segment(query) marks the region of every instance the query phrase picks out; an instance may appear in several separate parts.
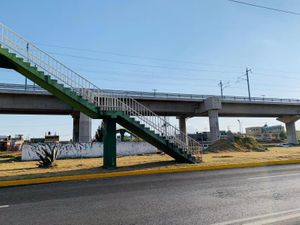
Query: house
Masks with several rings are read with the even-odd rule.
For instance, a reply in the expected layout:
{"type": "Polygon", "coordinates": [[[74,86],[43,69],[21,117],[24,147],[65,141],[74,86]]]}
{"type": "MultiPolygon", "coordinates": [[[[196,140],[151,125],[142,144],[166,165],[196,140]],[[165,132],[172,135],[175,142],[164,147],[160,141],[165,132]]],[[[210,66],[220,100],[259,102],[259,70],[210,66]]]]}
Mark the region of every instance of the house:
{"type": "Polygon", "coordinates": [[[46,133],[44,138],[32,138],[30,139],[30,143],[59,143],[59,134],[58,136],[55,132],[55,134],[51,134],[51,132],[48,132],[46,133]]]}
{"type": "Polygon", "coordinates": [[[3,151],[19,151],[21,148],[24,142],[24,140],[23,135],[19,134],[18,135],[14,135],[16,136],[12,138],[9,134],[8,136],[2,135],[0,137],[0,150],[3,151]]]}
{"type": "Polygon", "coordinates": [[[280,140],[280,135],[283,131],[284,133],[284,128],[282,125],[268,126],[266,123],[264,126],[260,127],[250,127],[246,128],[246,134],[247,136],[251,136],[259,140],[267,141],[276,140],[280,140]]]}

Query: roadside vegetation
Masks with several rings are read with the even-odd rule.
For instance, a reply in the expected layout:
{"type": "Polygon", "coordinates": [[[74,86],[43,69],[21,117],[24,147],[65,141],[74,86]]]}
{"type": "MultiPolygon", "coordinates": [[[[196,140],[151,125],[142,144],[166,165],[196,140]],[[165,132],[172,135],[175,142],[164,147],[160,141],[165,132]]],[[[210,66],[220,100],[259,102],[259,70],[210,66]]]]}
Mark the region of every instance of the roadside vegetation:
{"type": "Polygon", "coordinates": [[[258,152],[263,152],[268,150],[268,149],[251,137],[240,137],[236,136],[229,139],[221,139],[217,141],[206,149],[205,148],[204,153],[215,152],[247,152],[251,151],[258,152]]]}
{"type": "MultiPolygon", "coordinates": [[[[209,152],[203,155],[203,162],[199,164],[188,164],[176,163],[174,159],[165,154],[155,154],[131,156],[117,157],[117,163],[118,167],[116,171],[142,170],[160,169],[182,167],[196,167],[218,166],[234,164],[262,162],[276,161],[293,160],[300,160],[300,147],[298,146],[285,148],[281,147],[271,147],[266,151],[233,151],[209,152]]],[[[103,173],[112,172],[102,169],[102,158],[67,159],[59,159],[55,161],[56,167],[43,168],[37,167],[37,161],[20,161],[20,152],[0,152],[0,182],[4,180],[25,179],[29,178],[44,177],[87,174],[94,173],[103,173]]]]}
{"type": "Polygon", "coordinates": [[[51,145],[52,144],[47,144],[43,146],[44,147],[35,152],[39,158],[38,163],[38,167],[45,168],[55,167],[56,165],[56,160],[58,152],[57,147],[55,144],[51,145]]]}
{"type": "Polygon", "coordinates": [[[0,151],[0,167],[1,169],[1,164],[4,163],[8,163],[21,162],[21,152],[19,151],[12,151],[14,152],[6,151],[0,151]]]}

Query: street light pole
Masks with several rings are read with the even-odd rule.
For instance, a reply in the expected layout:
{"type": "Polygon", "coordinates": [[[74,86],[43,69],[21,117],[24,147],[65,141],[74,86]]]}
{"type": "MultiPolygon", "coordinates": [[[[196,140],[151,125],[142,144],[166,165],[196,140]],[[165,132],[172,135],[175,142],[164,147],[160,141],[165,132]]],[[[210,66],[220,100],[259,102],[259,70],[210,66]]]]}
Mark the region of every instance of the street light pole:
{"type": "Polygon", "coordinates": [[[239,129],[241,135],[242,133],[242,128],[241,121],[239,120],[237,120],[239,124],[239,129]]]}

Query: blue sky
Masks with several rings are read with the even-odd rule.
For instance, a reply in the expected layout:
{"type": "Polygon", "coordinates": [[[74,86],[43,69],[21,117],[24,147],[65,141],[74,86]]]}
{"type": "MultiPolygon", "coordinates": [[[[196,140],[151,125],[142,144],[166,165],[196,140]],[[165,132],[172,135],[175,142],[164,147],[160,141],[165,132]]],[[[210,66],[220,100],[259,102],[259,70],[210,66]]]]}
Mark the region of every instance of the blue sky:
{"type": "MultiPolygon", "coordinates": [[[[300,64],[300,25],[300,16],[286,14],[240,5],[224,0],[153,0],[149,1],[127,0],[80,0],[55,0],[47,1],[29,0],[25,1],[12,0],[1,2],[0,21],[7,25],[97,85],[102,88],[150,91],[155,88],[159,91],[205,94],[219,94],[217,83],[221,80],[230,82],[230,87],[225,89],[225,95],[248,95],[245,81],[237,82],[237,78],[245,73],[245,68],[249,67],[254,71],[250,75],[252,96],[300,98],[299,82],[300,64]]],[[[2,115],[0,119],[1,125],[0,134],[8,134],[23,133],[27,136],[42,136],[49,130],[61,134],[63,139],[71,138],[72,122],[71,116],[42,116],[2,115]]],[[[300,12],[300,2],[296,0],[247,0],[247,2],[266,5],[272,7],[300,12]]],[[[0,69],[0,83],[24,83],[24,78],[18,74],[0,69]]],[[[194,118],[189,120],[189,132],[208,130],[208,118],[194,118]]],[[[255,125],[271,124],[281,124],[274,119],[270,118],[253,119],[248,118],[241,118],[244,127],[255,125]]],[[[237,118],[220,118],[221,129],[238,130],[237,118]]],[[[97,127],[98,121],[93,121],[93,129],[97,127]]]]}

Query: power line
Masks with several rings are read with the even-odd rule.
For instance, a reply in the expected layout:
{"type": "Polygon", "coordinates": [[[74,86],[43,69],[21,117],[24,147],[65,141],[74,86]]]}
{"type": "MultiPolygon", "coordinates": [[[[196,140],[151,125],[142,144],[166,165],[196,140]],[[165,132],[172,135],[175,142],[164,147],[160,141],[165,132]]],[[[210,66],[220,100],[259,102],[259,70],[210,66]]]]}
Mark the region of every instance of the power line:
{"type": "MultiPolygon", "coordinates": [[[[300,94],[300,93],[297,87],[283,86],[272,86],[268,87],[271,89],[266,88],[264,84],[260,84],[262,85],[255,85],[258,87],[263,87],[263,89],[257,88],[251,88],[251,90],[258,91],[279,90],[283,91],[287,88],[289,88],[289,92],[297,93],[300,94]]],[[[149,79],[139,79],[133,78],[131,79],[123,77],[125,78],[118,78],[118,83],[123,84],[128,84],[128,81],[131,81],[140,82],[144,84],[150,85],[150,87],[153,87],[153,84],[157,85],[158,81],[156,80],[149,81],[149,79]]],[[[190,80],[184,79],[182,80],[168,80],[168,84],[173,85],[188,84],[188,87],[198,87],[199,89],[199,84],[193,80],[190,80]]],[[[103,81],[111,83],[117,79],[108,79],[104,77],[105,78],[99,78],[99,82],[100,80],[103,85],[103,81]]],[[[216,86],[210,83],[208,84],[203,85],[203,87],[207,88],[208,87],[213,88],[216,86]]],[[[237,86],[231,86],[230,89],[243,90],[241,87],[237,86]]],[[[178,90],[178,87],[177,89],[174,90],[178,90]]]]}
{"type": "Polygon", "coordinates": [[[91,57],[80,56],[76,55],[60,53],[52,52],[47,52],[50,54],[68,57],[82,59],[95,61],[99,61],[109,63],[118,64],[135,66],[144,67],[156,68],[174,70],[195,71],[202,72],[206,72],[225,73],[233,73],[233,71],[226,71],[216,70],[198,69],[193,68],[175,67],[161,66],[157,65],[145,64],[133,63],[106,59],[91,57]]]}
{"type": "MultiPolygon", "coordinates": [[[[149,76],[151,76],[152,80],[153,81],[157,79],[168,79],[169,82],[173,82],[175,78],[176,80],[180,82],[185,79],[188,78],[188,80],[195,81],[206,81],[215,82],[220,78],[219,74],[217,78],[208,78],[206,77],[202,78],[197,76],[198,74],[197,75],[191,74],[178,74],[180,76],[176,76],[177,74],[173,75],[174,74],[159,74],[155,73],[135,72],[127,72],[129,71],[123,72],[118,71],[102,70],[88,70],[80,68],[76,68],[76,70],[84,73],[93,74],[97,75],[98,76],[93,76],[92,74],[92,77],[100,79],[99,74],[104,75],[108,75],[111,77],[123,78],[128,80],[129,78],[134,79],[146,81],[149,81],[149,76]],[[128,75],[134,75],[129,77],[128,76],[128,75]],[[137,77],[133,76],[135,75],[139,76],[137,77]]],[[[246,81],[244,73],[243,75],[239,76],[238,79],[240,81],[246,81]]],[[[291,86],[285,85],[284,87],[297,89],[297,87],[295,86],[291,86]]],[[[230,81],[226,81],[228,82],[223,83],[224,87],[228,86],[230,81]]],[[[282,79],[286,79],[286,77],[281,76],[276,78],[282,79]]],[[[278,87],[282,88],[282,85],[278,86],[277,86],[273,84],[272,87],[278,87]]],[[[235,78],[234,77],[230,80],[233,82],[235,78]]],[[[262,78],[260,77],[256,77],[256,80],[262,78]]],[[[269,75],[272,76],[274,79],[274,75],[269,75]]],[[[110,79],[113,81],[114,79],[115,78],[110,79]]],[[[300,80],[295,78],[294,80],[300,80]]]]}
{"type": "Polygon", "coordinates": [[[215,82],[218,78],[206,78],[208,77],[203,78],[196,76],[193,74],[160,74],[154,73],[134,72],[121,72],[117,71],[101,70],[89,70],[77,68],[76,70],[82,72],[86,73],[99,75],[100,74],[111,74],[115,76],[125,77],[127,80],[128,76],[129,75],[133,75],[133,77],[134,79],[139,78],[144,78],[148,80],[149,80],[149,75],[151,78],[166,79],[170,80],[173,79],[184,79],[202,81],[211,81],[215,82]],[[134,77],[134,75],[136,76],[138,77],[134,77]]]}
{"type": "MultiPolygon", "coordinates": [[[[218,78],[212,79],[196,77],[197,76],[193,75],[184,74],[186,75],[179,74],[184,77],[182,77],[166,75],[161,76],[160,74],[148,73],[143,76],[133,77],[127,75],[143,75],[142,73],[123,72],[99,70],[95,71],[77,69],[78,71],[87,72],[91,74],[95,74],[98,76],[88,76],[95,78],[95,82],[99,80],[109,82],[114,82],[117,78],[120,83],[124,84],[130,80],[144,83],[145,82],[153,84],[153,82],[157,82],[158,79],[167,79],[169,83],[177,84],[181,84],[181,83],[186,81],[186,78],[191,81],[207,81],[205,86],[214,87],[214,85],[210,85],[211,82],[216,82],[218,78]],[[149,80],[148,76],[150,76],[155,79],[149,80]],[[103,76],[107,74],[109,76],[103,76]]],[[[273,89],[278,89],[282,90],[285,88],[289,88],[290,93],[293,89],[295,93],[299,93],[298,88],[294,86],[286,85],[285,86],[272,84],[273,89]]],[[[246,81],[244,74],[239,77],[238,81],[246,81]]],[[[11,73],[11,71],[1,70],[0,76],[2,72],[11,73]]],[[[258,86],[265,86],[262,82],[255,85],[258,86]]],[[[261,90],[263,89],[256,89],[255,87],[254,91],[264,91],[267,89],[261,90]]],[[[230,88],[237,89],[241,89],[238,87],[232,87],[230,88]]],[[[285,79],[287,77],[281,77],[285,79]]],[[[261,78],[260,76],[256,78],[261,78]]]]}
{"type": "MultiPolygon", "coordinates": [[[[109,54],[119,56],[144,59],[149,59],[161,61],[174,62],[192,64],[197,65],[201,65],[225,67],[237,68],[241,69],[244,67],[240,66],[234,65],[216,64],[210,63],[205,63],[189,61],[184,61],[172,59],[160,58],[144,56],[138,56],[120,53],[117,53],[108,51],[96,50],[80,48],[63,46],[58,45],[48,44],[37,43],[35,44],[58,48],[74,50],[79,51],[83,51],[96,53],[109,54]]],[[[284,73],[285,74],[285,78],[291,78],[286,76],[287,73],[293,75],[295,75],[295,77],[299,77],[300,72],[294,71],[290,71],[274,70],[272,67],[272,70],[271,70],[267,68],[259,68],[255,67],[256,71],[262,70],[272,72],[284,73]]],[[[103,61],[107,59],[101,59],[93,57],[85,57],[81,55],[71,55],[58,52],[48,52],[55,55],[68,56],[66,57],[79,58],[89,60],[101,60],[103,61]]],[[[229,73],[233,72],[234,73],[233,71],[213,71],[211,71],[207,70],[202,72],[222,72],[229,73]]],[[[259,73],[255,74],[270,76],[274,77],[274,75],[259,73]]],[[[130,64],[126,62],[120,62],[118,61],[119,64],[130,64]]],[[[148,66],[143,64],[140,66],[148,66]]],[[[137,62],[135,66],[139,65],[137,62]]],[[[116,62],[110,62],[113,63],[118,63],[116,62]]]]}
{"type": "MultiPolygon", "coordinates": [[[[125,71],[119,72],[121,71],[101,70],[88,70],[84,68],[88,67],[90,66],[84,65],[80,65],[83,67],[77,67],[73,68],[77,71],[90,73],[100,74],[99,73],[117,74],[121,74],[126,75],[126,74],[131,75],[138,75],[140,76],[145,75],[143,76],[167,77],[169,78],[178,75],[180,75],[183,79],[184,77],[189,78],[194,77],[199,75],[198,73],[196,74],[191,73],[191,74],[164,74],[160,74],[156,72],[152,72],[143,70],[135,71],[125,71]]],[[[299,81],[299,75],[295,74],[292,74],[295,76],[285,76],[287,75],[282,76],[281,74],[272,74],[260,73],[256,73],[253,75],[258,75],[260,76],[255,78],[257,79],[264,77],[272,77],[272,79],[282,79],[287,80],[285,79],[295,80],[299,81]]],[[[237,75],[241,73],[236,72],[232,72],[234,73],[230,73],[230,75],[237,75]]],[[[218,78],[215,78],[219,79],[221,75],[217,74],[218,78]]],[[[241,78],[245,75],[241,75],[243,76],[238,77],[239,80],[241,78]]],[[[217,72],[215,71],[205,71],[208,72],[217,72]]],[[[224,71],[220,71],[220,73],[224,73],[224,71]]],[[[214,80],[215,82],[215,79],[210,79],[210,80],[214,80]]]]}
{"type": "MultiPolygon", "coordinates": [[[[82,73],[91,74],[93,78],[109,82],[115,81],[117,79],[124,84],[126,80],[137,80],[143,82],[151,82],[149,83],[157,82],[158,79],[167,79],[169,83],[180,83],[188,78],[188,80],[193,81],[202,81],[215,82],[219,79],[220,75],[215,78],[206,78],[208,77],[201,78],[196,75],[192,74],[176,74],[173,76],[175,74],[164,74],[150,73],[152,72],[147,73],[138,71],[132,72],[128,71],[124,72],[117,71],[103,70],[90,70],[79,68],[74,68],[78,71],[82,73]],[[139,77],[130,76],[132,75],[136,75],[139,77]],[[153,79],[149,80],[150,75],[153,79]],[[94,77],[92,74],[98,75],[94,77]],[[121,81],[120,78],[125,79],[121,81]],[[103,77],[107,74],[108,76],[103,77]]],[[[269,76],[275,78],[284,79],[288,78],[285,76],[276,77],[276,75],[266,74],[262,74],[262,76],[269,76]]],[[[245,81],[245,74],[239,76],[236,83],[240,83],[241,80],[245,81]]],[[[284,87],[287,88],[298,90],[297,87],[293,86],[285,85],[284,87]]],[[[10,73],[13,71],[4,70],[0,69],[1,73],[0,74],[0,78],[2,73],[10,73]]],[[[272,84],[272,88],[280,88],[282,91],[283,87],[281,84],[280,86],[272,84]]],[[[255,78],[257,79],[255,80],[263,78],[260,76],[255,78]]],[[[234,82],[234,76],[230,81],[234,82]]],[[[259,73],[255,73],[256,75],[260,75],[259,73]]],[[[292,80],[300,80],[295,78],[292,80]]],[[[210,87],[214,87],[212,84],[210,87]]],[[[256,84],[259,85],[264,85],[262,84],[256,84]]]]}
{"type": "Polygon", "coordinates": [[[160,61],[172,62],[189,64],[198,65],[218,66],[221,67],[241,68],[243,68],[240,66],[232,65],[216,64],[214,63],[198,62],[186,60],[180,60],[163,58],[147,56],[140,56],[128,54],[112,52],[110,51],[96,50],[83,48],[79,48],[67,46],[63,46],[50,44],[36,43],[38,45],[46,46],[51,47],[79,51],[94,53],[106,54],[123,57],[127,57],[141,59],[147,59],[151,60],[160,61]]]}
{"type": "MultiPolygon", "coordinates": [[[[110,71],[100,70],[96,71],[84,70],[78,69],[78,71],[86,72],[90,74],[95,74],[98,76],[92,76],[94,75],[90,76],[94,78],[99,78],[99,80],[104,81],[102,80],[109,81],[115,81],[117,78],[120,82],[124,83],[127,81],[131,81],[146,82],[151,83],[167,79],[169,84],[180,84],[183,82],[187,83],[186,82],[186,78],[188,78],[188,81],[201,81],[201,83],[208,83],[204,85],[206,86],[204,87],[213,87],[215,86],[209,84],[211,84],[211,82],[216,82],[218,78],[212,79],[206,78],[202,78],[185,74],[180,74],[180,77],[176,76],[174,77],[167,74],[168,75],[163,75],[152,73],[143,74],[137,73],[126,72],[110,71]],[[109,75],[110,79],[108,79],[104,77],[103,76],[99,77],[99,73],[102,75],[109,75]],[[144,76],[133,77],[129,77],[126,75],[142,75],[144,76]],[[149,80],[149,76],[150,76],[154,79],[149,80]]],[[[274,85],[273,83],[272,88],[275,89],[279,89],[283,90],[283,88],[289,88],[289,90],[294,89],[292,90],[297,90],[299,89],[295,86],[291,86],[287,85],[284,86],[280,85],[274,85]]],[[[226,81],[228,82],[223,83],[224,87],[224,89],[223,90],[229,86],[230,81],[226,81]]],[[[240,80],[246,81],[245,76],[244,74],[240,76],[240,80]]],[[[262,83],[259,83],[255,85],[258,86],[266,86],[262,83]]],[[[230,84],[231,88],[237,89],[240,89],[240,87],[232,87],[230,84]]],[[[285,77],[281,78],[285,79],[285,77]]],[[[257,90],[259,89],[255,89],[253,90],[257,90]]],[[[257,77],[260,78],[262,77],[257,77]]]]}
{"type": "MultiPolygon", "coordinates": [[[[123,84],[127,84],[129,80],[130,81],[141,82],[141,83],[150,85],[151,89],[153,86],[153,84],[157,84],[157,80],[153,79],[149,80],[148,78],[144,77],[140,77],[134,78],[136,77],[130,77],[118,76],[117,81],[118,79],[118,83],[123,84]]],[[[169,84],[178,85],[176,84],[181,84],[186,83],[184,84],[189,84],[188,87],[199,87],[199,85],[196,81],[202,80],[200,79],[181,79],[179,80],[175,79],[170,79],[166,77],[164,78],[168,80],[169,84]]],[[[289,88],[289,92],[299,93],[297,87],[293,86],[278,86],[272,85],[272,90],[276,89],[277,90],[282,90],[285,88],[289,88]]],[[[101,83],[106,82],[110,83],[117,80],[115,78],[111,76],[105,76],[103,77],[97,77],[98,79],[93,80],[96,81],[101,81],[101,83]]],[[[268,91],[268,89],[264,88],[265,89],[254,88],[255,91],[268,91]]],[[[215,86],[209,83],[204,85],[206,87],[211,87],[211,88],[215,87],[215,86]]],[[[236,86],[231,86],[231,89],[241,90],[241,88],[236,86]]],[[[265,87],[265,85],[263,84],[259,84],[255,86],[261,86],[265,87]]]]}
{"type": "MultiPolygon", "coordinates": [[[[194,72],[199,72],[222,73],[226,73],[235,74],[240,73],[240,71],[220,70],[200,69],[193,68],[175,67],[161,66],[157,65],[145,64],[133,63],[120,61],[105,59],[94,57],[89,57],[70,54],[66,54],[58,52],[49,52],[50,54],[68,57],[81,59],[93,61],[99,61],[116,64],[128,65],[144,67],[157,68],[167,69],[176,70],[182,71],[182,70],[194,72]]],[[[279,73],[283,73],[286,80],[287,79],[294,79],[299,77],[300,72],[298,71],[292,71],[273,70],[269,70],[265,68],[256,68],[256,71],[265,70],[263,71],[268,71],[272,72],[273,71],[279,73]],[[285,76],[288,74],[292,75],[294,76],[285,76]]],[[[262,73],[258,72],[257,75],[261,75],[266,76],[273,77],[277,74],[270,74],[262,73]]],[[[236,68],[242,68],[240,65],[240,67],[236,66],[236,68]]],[[[282,75],[277,75],[280,76],[282,75]]]]}
{"type": "Polygon", "coordinates": [[[292,14],[295,15],[300,16],[300,13],[298,12],[291,11],[287,10],[277,9],[279,8],[274,8],[266,6],[260,5],[255,4],[241,1],[235,0],[226,0],[228,1],[236,3],[245,5],[253,7],[265,9],[279,12],[288,14],[292,14]]]}

